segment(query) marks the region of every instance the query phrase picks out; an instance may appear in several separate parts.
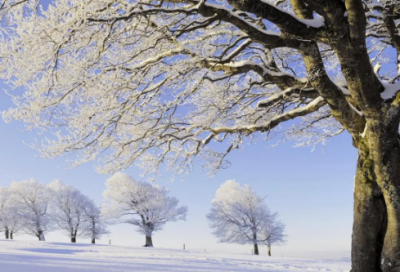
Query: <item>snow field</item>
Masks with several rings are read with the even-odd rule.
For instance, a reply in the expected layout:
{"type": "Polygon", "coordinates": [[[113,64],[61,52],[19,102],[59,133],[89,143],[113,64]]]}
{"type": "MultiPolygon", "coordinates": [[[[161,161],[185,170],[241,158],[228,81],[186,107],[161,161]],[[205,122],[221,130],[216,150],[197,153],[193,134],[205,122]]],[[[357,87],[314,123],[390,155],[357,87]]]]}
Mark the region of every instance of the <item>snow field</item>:
{"type": "Polygon", "coordinates": [[[134,272],[230,272],[256,272],[260,271],[279,272],[286,272],[291,271],[295,272],[322,271],[338,272],[349,271],[351,262],[342,260],[325,260],[295,259],[259,256],[232,254],[205,253],[168,249],[146,248],[138,248],[122,246],[117,246],[82,244],[54,243],[48,242],[0,240],[0,272],[134,272]]]}

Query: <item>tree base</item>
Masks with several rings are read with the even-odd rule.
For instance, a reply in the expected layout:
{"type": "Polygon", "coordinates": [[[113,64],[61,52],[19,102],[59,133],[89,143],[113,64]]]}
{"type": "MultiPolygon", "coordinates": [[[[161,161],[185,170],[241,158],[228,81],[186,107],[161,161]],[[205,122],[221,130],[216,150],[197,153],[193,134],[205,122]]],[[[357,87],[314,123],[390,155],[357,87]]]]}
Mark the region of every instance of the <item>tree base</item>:
{"type": "Polygon", "coordinates": [[[146,236],[145,245],[142,247],[153,247],[152,238],[151,236],[146,236]]]}

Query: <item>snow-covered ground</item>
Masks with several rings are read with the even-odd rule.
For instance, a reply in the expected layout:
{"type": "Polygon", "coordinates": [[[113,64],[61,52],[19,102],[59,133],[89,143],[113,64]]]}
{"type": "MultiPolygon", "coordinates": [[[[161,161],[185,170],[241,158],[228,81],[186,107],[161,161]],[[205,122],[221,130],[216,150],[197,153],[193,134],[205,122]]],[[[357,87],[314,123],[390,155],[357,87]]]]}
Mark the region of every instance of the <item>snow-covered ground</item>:
{"type": "Polygon", "coordinates": [[[181,271],[188,272],[212,272],[219,271],[224,272],[233,271],[250,272],[267,271],[272,272],[303,271],[349,271],[350,267],[349,261],[329,260],[294,259],[247,255],[231,254],[202,253],[179,250],[150,248],[136,248],[132,247],[100,245],[56,243],[32,241],[14,241],[0,240],[0,270],[6,272],[134,272],[177,272],[181,271]]]}

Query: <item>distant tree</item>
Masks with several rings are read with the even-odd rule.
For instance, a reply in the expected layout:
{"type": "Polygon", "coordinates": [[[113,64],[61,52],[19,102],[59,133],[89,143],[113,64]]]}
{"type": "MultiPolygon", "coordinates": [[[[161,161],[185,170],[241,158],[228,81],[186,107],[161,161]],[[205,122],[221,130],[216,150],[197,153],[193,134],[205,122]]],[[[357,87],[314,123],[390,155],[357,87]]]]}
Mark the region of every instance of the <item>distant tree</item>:
{"type": "Polygon", "coordinates": [[[84,223],[85,211],[85,206],[90,205],[89,199],[78,190],[69,186],[64,185],[61,181],[57,180],[49,184],[49,188],[51,189],[52,197],[52,203],[51,216],[54,220],[58,227],[66,231],[70,238],[72,243],[76,243],[78,233],[82,228],[84,223]]]}
{"type": "Polygon", "coordinates": [[[12,201],[12,191],[5,187],[0,187],[0,229],[5,232],[5,239],[13,239],[13,235],[20,230],[21,226],[21,216],[18,210],[18,205],[12,201]]]}
{"type": "Polygon", "coordinates": [[[84,218],[83,216],[84,222],[82,232],[82,236],[91,238],[91,244],[95,244],[96,239],[100,239],[101,236],[110,232],[108,231],[105,223],[101,216],[101,212],[100,210],[95,204],[92,200],[88,199],[88,201],[84,207],[83,206],[84,218]]]}
{"type": "Polygon", "coordinates": [[[277,220],[277,213],[271,214],[271,216],[268,221],[266,219],[266,224],[262,227],[261,232],[261,236],[263,240],[260,241],[267,246],[268,252],[268,256],[271,256],[271,251],[272,245],[280,245],[285,242],[285,236],[284,232],[285,226],[281,221],[277,220]]]}
{"type": "Polygon", "coordinates": [[[218,237],[220,242],[247,244],[253,244],[254,248],[254,254],[259,255],[259,250],[258,245],[261,243],[268,245],[268,252],[270,256],[272,245],[284,242],[284,226],[281,222],[277,220],[278,213],[271,213],[264,202],[264,198],[259,196],[247,185],[241,187],[238,183],[233,180],[228,180],[216,191],[216,196],[212,201],[212,207],[211,211],[207,216],[214,235],[218,237]]]}
{"type": "Polygon", "coordinates": [[[15,181],[11,183],[10,189],[12,192],[12,205],[17,205],[21,215],[22,229],[27,234],[35,235],[41,241],[45,241],[45,233],[52,229],[53,223],[49,217],[48,210],[51,200],[51,194],[47,186],[38,182],[33,179],[29,179],[31,180],[17,182],[15,181]]]}
{"type": "Polygon", "coordinates": [[[146,236],[145,247],[153,247],[152,237],[152,233],[161,229],[169,221],[185,220],[187,212],[187,206],[182,206],[178,207],[179,201],[174,197],[167,196],[168,192],[165,188],[147,183],[134,180],[133,178],[126,174],[121,173],[117,173],[107,180],[106,189],[103,194],[105,202],[102,207],[102,212],[106,217],[115,219],[120,222],[134,225],[138,227],[138,231],[146,236]]]}

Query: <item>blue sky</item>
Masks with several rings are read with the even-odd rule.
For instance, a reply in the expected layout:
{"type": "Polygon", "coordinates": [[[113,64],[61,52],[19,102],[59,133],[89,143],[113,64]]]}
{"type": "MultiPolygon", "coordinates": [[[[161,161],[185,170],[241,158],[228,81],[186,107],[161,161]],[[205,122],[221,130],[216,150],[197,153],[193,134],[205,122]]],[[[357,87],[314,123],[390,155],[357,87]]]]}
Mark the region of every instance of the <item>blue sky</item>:
{"type": "MultiPolygon", "coordinates": [[[[228,179],[234,179],[242,184],[250,184],[258,194],[268,196],[266,201],[271,210],[279,213],[282,221],[286,224],[287,242],[284,246],[271,248],[274,256],[332,258],[349,257],[351,240],[353,185],[357,155],[356,150],[351,144],[351,137],[347,134],[343,134],[330,141],[326,147],[319,146],[313,153],[309,148],[292,148],[293,142],[271,147],[272,142],[261,142],[248,146],[243,150],[235,151],[228,157],[233,166],[208,179],[206,173],[197,168],[182,181],[169,182],[168,172],[155,181],[168,188],[171,194],[181,200],[182,204],[188,206],[189,212],[186,222],[168,223],[164,230],[155,234],[154,243],[156,247],[169,248],[181,248],[184,242],[187,249],[217,252],[251,253],[250,245],[220,244],[212,235],[205,217],[210,208],[210,202],[219,186],[228,179]]],[[[8,186],[13,181],[34,178],[43,183],[48,183],[57,178],[79,189],[100,204],[102,200],[102,193],[107,176],[96,173],[92,164],[86,164],[78,168],[68,169],[64,158],[49,160],[39,158],[37,152],[26,145],[41,137],[36,132],[22,132],[23,125],[19,123],[7,124],[0,120],[0,186],[8,186]]],[[[136,233],[133,226],[127,225],[110,226],[111,234],[103,238],[99,243],[108,243],[108,239],[112,239],[112,244],[140,246],[144,243],[144,237],[136,233]]],[[[12,105],[10,98],[2,92],[0,96],[0,109],[4,110],[12,105]]],[[[47,236],[48,241],[68,241],[68,237],[61,233],[55,232],[47,236]]],[[[125,172],[136,178],[140,178],[138,169],[134,165],[125,172]]],[[[33,237],[16,235],[17,239],[36,239],[33,237]]],[[[261,254],[266,254],[266,248],[261,247],[261,254]]],[[[89,242],[83,240],[77,242],[89,242]]]]}

